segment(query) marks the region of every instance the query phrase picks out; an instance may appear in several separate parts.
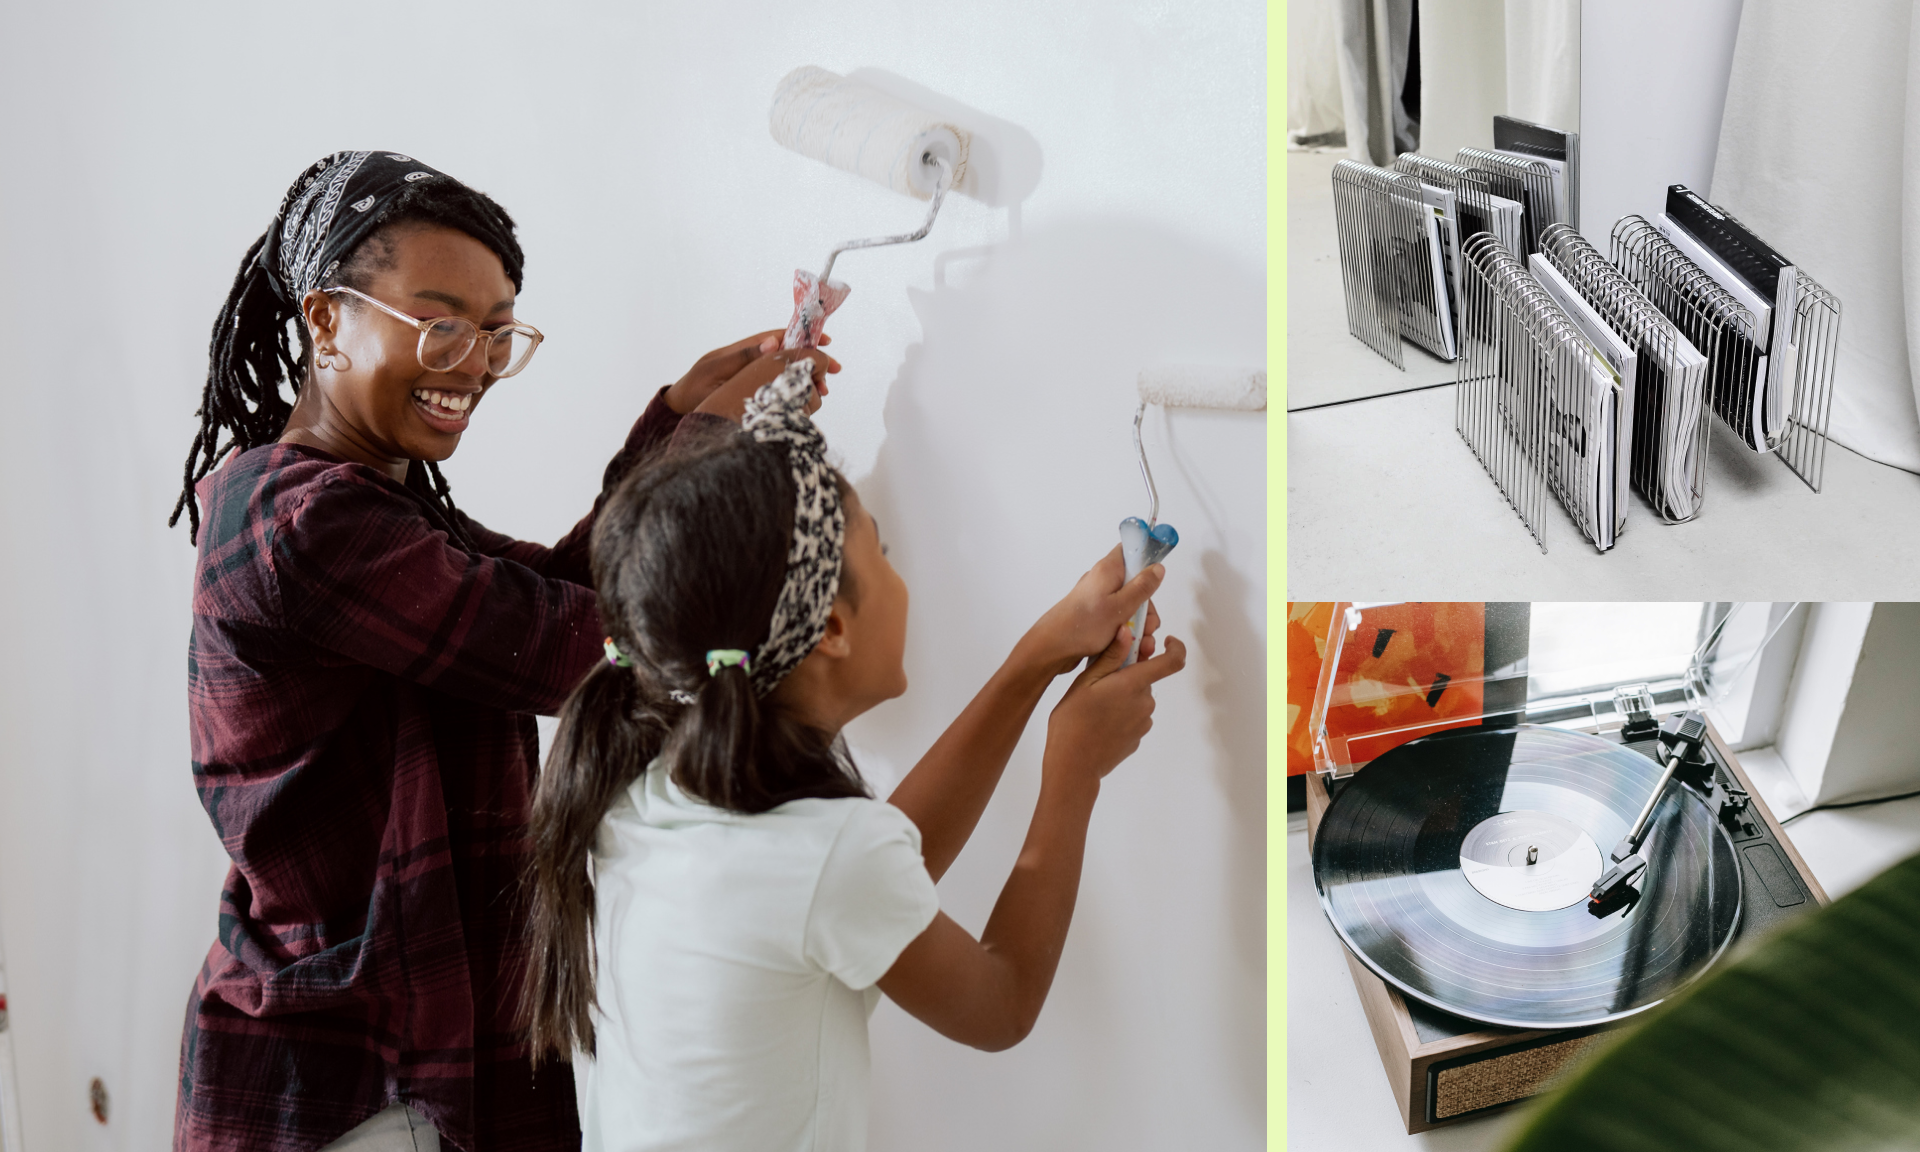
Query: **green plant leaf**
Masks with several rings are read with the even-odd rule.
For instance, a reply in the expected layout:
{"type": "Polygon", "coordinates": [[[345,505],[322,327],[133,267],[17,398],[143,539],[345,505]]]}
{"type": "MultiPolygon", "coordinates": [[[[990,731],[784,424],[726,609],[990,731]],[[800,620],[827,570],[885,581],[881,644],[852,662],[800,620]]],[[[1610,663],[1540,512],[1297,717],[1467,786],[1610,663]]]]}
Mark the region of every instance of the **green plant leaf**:
{"type": "Polygon", "coordinates": [[[1703,979],[1693,990],[1661,1006],[1558,1089],[1537,1101],[1508,1152],[1801,1152],[1882,1152],[1920,1148],[1920,855],[1886,870],[1858,890],[1780,930],[1745,956],[1703,979]]]}

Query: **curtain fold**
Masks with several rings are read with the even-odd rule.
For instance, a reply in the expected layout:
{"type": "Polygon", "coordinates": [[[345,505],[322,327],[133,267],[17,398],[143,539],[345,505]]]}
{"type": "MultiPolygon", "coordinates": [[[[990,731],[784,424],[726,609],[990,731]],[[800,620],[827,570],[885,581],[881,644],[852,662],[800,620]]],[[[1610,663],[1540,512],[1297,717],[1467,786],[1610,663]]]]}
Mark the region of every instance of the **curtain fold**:
{"type": "Polygon", "coordinates": [[[1412,27],[1413,0],[1335,0],[1337,57],[1349,158],[1382,166],[1389,165],[1398,153],[1419,148],[1418,126],[1399,99],[1405,82],[1412,27]]]}
{"type": "Polygon", "coordinates": [[[1915,364],[1920,362],[1920,103],[1920,86],[1910,82],[1920,58],[1914,0],[1860,0],[1844,6],[1805,0],[1743,6],[1709,198],[1732,212],[1839,298],[1843,308],[1830,433],[1835,441],[1863,455],[1909,471],[1920,472],[1920,417],[1917,413],[1915,364]]]}

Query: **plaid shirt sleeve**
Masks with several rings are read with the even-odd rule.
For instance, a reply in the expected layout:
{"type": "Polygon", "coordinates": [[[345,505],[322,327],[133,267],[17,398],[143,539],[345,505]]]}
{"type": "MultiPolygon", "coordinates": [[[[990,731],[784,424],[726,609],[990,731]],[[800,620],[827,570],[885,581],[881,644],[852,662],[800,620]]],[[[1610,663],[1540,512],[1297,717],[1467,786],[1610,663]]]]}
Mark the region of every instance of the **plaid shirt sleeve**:
{"type": "Polygon", "coordinates": [[[335,655],[473,702],[515,711],[552,715],[599,653],[601,631],[587,557],[592,522],[615,485],[654,447],[671,434],[677,419],[664,402],[664,389],[637,423],[624,448],[609,464],[594,509],[552,548],[510,539],[473,523],[482,554],[465,552],[435,528],[416,497],[364,468],[337,468],[303,491],[299,505],[287,516],[273,543],[273,564],[285,623],[291,631],[335,655]]]}
{"type": "Polygon", "coordinates": [[[364,469],[341,467],[303,489],[300,502],[277,531],[272,544],[273,571],[286,630],[345,661],[366,666],[462,699],[512,712],[552,713],[591,661],[599,641],[596,597],[582,585],[545,577],[515,561],[465,552],[434,527],[415,497],[364,469]]]}

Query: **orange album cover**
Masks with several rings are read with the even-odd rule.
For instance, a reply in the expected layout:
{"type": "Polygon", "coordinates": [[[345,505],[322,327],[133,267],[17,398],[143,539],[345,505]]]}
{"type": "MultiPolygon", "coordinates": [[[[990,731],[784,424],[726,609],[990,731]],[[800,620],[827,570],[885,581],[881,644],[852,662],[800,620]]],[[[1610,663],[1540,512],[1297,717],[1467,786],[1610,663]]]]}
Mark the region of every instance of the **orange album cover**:
{"type": "MultiPolygon", "coordinates": [[[[1344,687],[1327,717],[1328,733],[1343,736],[1384,729],[1411,729],[1402,740],[1367,746],[1370,756],[1429,732],[1477,723],[1483,710],[1485,604],[1480,602],[1413,602],[1366,609],[1360,631],[1347,638],[1336,674],[1336,687],[1344,687]]],[[[1289,602],[1287,626],[1287,750],[1289,775],[1303,774],[1314,767],[1309,715],[1324,660],[1334,604],[1327,602],[1289,602]]]]}

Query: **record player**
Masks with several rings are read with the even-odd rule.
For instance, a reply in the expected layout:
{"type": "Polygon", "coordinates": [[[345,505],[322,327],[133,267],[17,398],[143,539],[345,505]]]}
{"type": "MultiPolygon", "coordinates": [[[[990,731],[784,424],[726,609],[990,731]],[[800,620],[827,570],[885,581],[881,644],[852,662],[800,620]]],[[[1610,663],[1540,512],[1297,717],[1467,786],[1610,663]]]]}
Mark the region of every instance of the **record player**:
{"type": "Polygon", "coordinates": [[[1758,650],[1728,651],[1726,623],[1744,606],[1722,606],[1683,675],[1616,685],[1528,662],[1528,606],[1488,604],[1479,667],[1405,676],[1399,684],[1365,678],[1368,659],[1383,660],[1409,605],[1336,605],[1310,717],[1316,770],[1306,779],[1308,834],[1321,910],[1337,932],[1405,1126],[1410,1133],[1504,1108],[1536,1094],[1609,1031],[1684,989],[1742,946],[1828,898],[1710,720],[1717,693],[1739,680],[1758,650]],[[1451,709],[1436,707],[1449,688],[1456,692],[1451,709]]]}

